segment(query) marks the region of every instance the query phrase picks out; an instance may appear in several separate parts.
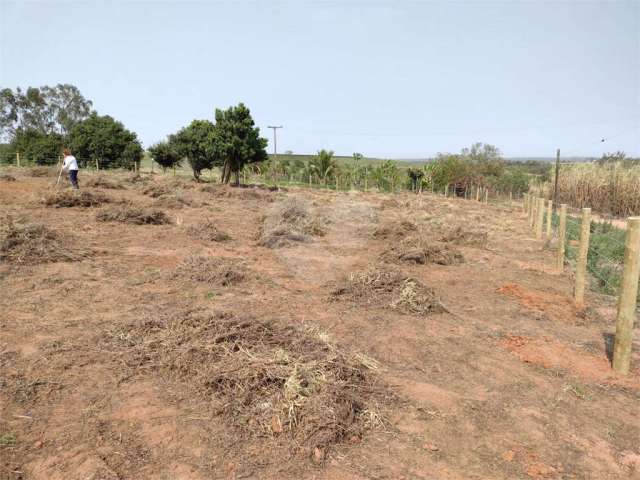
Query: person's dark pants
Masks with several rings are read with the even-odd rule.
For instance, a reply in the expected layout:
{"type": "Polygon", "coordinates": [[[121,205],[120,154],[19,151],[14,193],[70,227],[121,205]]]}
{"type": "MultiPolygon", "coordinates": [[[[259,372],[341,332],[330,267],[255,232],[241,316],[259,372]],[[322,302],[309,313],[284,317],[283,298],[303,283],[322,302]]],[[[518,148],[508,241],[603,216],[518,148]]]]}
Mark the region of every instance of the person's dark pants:
{"type": "Polygon", "coordinates": [[[78,189],[78,179],[77,181],[78,170],[69,170],[69,178],[72,185],[74,189],[78,189]]]}

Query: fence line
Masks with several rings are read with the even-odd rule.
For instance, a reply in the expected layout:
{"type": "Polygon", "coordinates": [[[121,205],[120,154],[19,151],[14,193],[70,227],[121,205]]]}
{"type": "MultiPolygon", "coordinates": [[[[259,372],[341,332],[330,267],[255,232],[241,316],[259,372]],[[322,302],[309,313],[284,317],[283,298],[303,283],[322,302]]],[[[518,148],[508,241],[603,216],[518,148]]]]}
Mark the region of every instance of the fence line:
{"type": "Polygon", "coordinates": [[[640,217],[628,217],[626,230],[622,230],[607,224],[591,222],[591,208],[582,208],[580,219],[567,218],[567,204],[560,204],[557,213],[553,212],[553,201],[529,192],[524,196],[522,207],[527,214],[527,221],[537,239],[542,239],[541,230],[546,202],[547,241],[557,233],[556,270],[562,273],[567,263],[574,272],[574,303],[577,308],[585,308],[585,291],[588,281],[588,274],[592,275],[605,289],[605,293],[618,295],[618,306],[616,318],[616,336],[612,366],[614,370],[622,374],[628,374],[630,364],[632,340],[632,331],[638,305],[638,287],[640,272],[640,217]],[[626,237],[624,243],[617,237],[622,236],[626,237]]]}

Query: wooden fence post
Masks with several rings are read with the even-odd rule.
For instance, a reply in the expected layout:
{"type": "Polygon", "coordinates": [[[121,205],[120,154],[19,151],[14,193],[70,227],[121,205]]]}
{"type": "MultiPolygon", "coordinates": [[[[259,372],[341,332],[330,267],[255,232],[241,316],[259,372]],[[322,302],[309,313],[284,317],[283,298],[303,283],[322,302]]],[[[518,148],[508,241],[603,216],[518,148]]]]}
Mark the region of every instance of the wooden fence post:
{"type": "Polygon", "coordinates": [[[488,188],[485,188],[484,193],[484,203],[487,204],[488,204],[488,200],[489,192],[488,188]]]}
{"type": "Polygon", "coordinates": [[[528,209],[528,195],[526,192],[523,196],[523,212],[526,213],[527,213],[528,209]]]}
{"type": "Polygon", "coordinates": [[[564,269],[565,248],[566,236],[566,214],[567,208],[566,204],[561,204],[560,207],[559,221],[558,240],[558,245],[556,265],[557,270],[561,273],[564,269]]]}
{"type": "Polygon", "coordinates": [[[98,159],[95,159],[96,172],[97,171],[99,171],[99,163],[98,159]]]}
{"type": "Polygon", "coordinates": [[[590,222],[591,208],[583,208],[582,212],[581,231],[577,262],[576,266],[574,298],[576,307],[581,308],[584,306],[584,293],[585,289],[587,265],[590,231],[590,222]]]}
{"type": "Polygon", "coordinates": [[[449,185],[448,183],[445,187],[445,197],[448,197],[449,185]]]}
{"type": "Polygon", "coordinates": [[[542,197],[538,199],[538,208],[537,213],[538,217],[536,223],[536,239],[543,239],[543,225],[544,221],[545,201],[542,197]]]}
{"type": "Polygon", "coordinates": [[[16,163],[17,167],[20,167],[21,165],[20,157],[20,153],[18,152],[16,152],[16,163]]]}
{"type": "Polygon", "coordinates": [[[476,202],[479,202],[480,198],[480,187],[478,186],[476,186],[476,193],[475,198],[476,202]]]}
{"type": "Polygon", "coordinates": [[[538,198],[533,196],[532,195],[531,208],[531,213],[529,221],[531,227],[535,229],[535,224],[537,217],[537,208],[539,204],[538,198]]]}
{"type": "Polygon", "coordinates": [[[553,204],[553,200],[548,200],[547,213],[546,232],[546,236],[547,240],[551,239],[552,225],[553,204]]]}
{"type": "Polygon", "coordinates": [[[640,217],[630,217],[628,220],[625,247],[624,264],[619,295],[612,366],[614,370],[625,375],[629,373],[633,333],[633,327],[636,316],[636,307],[640,269],[640,217]]]}

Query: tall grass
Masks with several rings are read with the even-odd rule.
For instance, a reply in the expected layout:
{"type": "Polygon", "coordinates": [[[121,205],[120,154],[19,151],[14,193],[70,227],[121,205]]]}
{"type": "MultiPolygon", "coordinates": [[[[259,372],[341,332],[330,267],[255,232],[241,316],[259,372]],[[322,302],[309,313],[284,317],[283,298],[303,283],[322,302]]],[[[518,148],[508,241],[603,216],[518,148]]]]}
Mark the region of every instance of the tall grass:
{"type": "MultiPolygon", "coordinates": [[[[558,202],[577,208],[589,207],[598,212],[611,214],[617,216],[640,215],[640,164],[630,165],[618,162],[603,164],[583,164],[561,165],[558,186],[558,202]]],[[[549,195],[553,195],[553,180],[555,173],[555,169],[553,169],[550,176],[552,180],[543,186],[543,190],[549,195]]]]}

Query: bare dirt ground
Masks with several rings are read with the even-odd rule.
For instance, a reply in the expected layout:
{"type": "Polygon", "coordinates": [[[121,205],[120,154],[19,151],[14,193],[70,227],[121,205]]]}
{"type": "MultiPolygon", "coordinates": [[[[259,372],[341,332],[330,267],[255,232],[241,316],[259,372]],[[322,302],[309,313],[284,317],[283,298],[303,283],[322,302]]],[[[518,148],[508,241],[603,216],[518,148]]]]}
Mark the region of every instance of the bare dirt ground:
{"type": "MultiPolygon", "coordinates": [[[[553,252],[532,238],[526,220],[517,205],[491,205],[427,195],[358,193],[207,187],[169,177],[129,181],[124,174],[108,177],[124,188],[85,188],[109,196],[109,206],[46,207],[44,197],[52,192],[52,178],[36,178],[14,169],[15,181],[0,181],[0,234],[12,222],[41,223],[64,236],[63,248],[76,253],[75,261],[25,262],[14,256],[0,261],[0,479],[240,479],[640,479],[640,343],[635,341],[631,375],[617,377],[608,366],[616,310],[613,299],[592,295],[585,311],[575,311],[571,301],[571,278],[553,272],[553,252]],[[211,328],[238,317],[248,326],[265,325],[256,341],[263,345],[294,337],[292,328],[318,326],[333,343],[303,343],[301,349],[330,355],[328,363],[314,358],[315,380],[323,376],[341,357],[334,352],[361,352],[375,381],[367,391],[362,372],[339,384],[353,396],[339,405],[283,427],[279,415],[265,427],[258,419],[261,398],[281,383],[274,381],[239,390],[258,378],[259,363],[242,372],[245,384],[229,384],[234,364],[221,373],[219,363],[239,352],[253,362],[260,353],[247,344],[233,343],[226,351],[224,333],[211,340],[192,312],[214,318],[211,328]],[[355,273],[390,267],[411,279],[402,284],[402,299],[414,302],[417,283],[436,293],[442,308],[428,311],[403,310],[386,287],[358,298],[335,294],[355,273]],[[269,248],[260,240],[266,220],[283,204],[300,201],[320,224],[282,247],[269,248]],[[164,211],[172,223],[159,225],[98,221],[96,214],[106,208],[123,209],[124,202],[164,211]],[[360,392],[379,409],[350,411],[370,415],[368,424],[338,415],[343,405],[360,405],[360,392]],[[430,262],[417,251],[427,243],[433,249],[455,249],[456,262],[430,262]],[[420,239],[408,256],[388,251],[410,237],[420,239]],[[306,424],[333,435],[321,441],[309,430],[294,434],[306,424]],[[218,230],[209,235],[199,229],[206,221],[218,230]],[[206,259],[225,259],[205,272],[206,259]]],[[[342,403],[344,390],[326,391],[299,385],[292,408],[303,408],[305,387],[342,403]]],[[[298,350],[278,342],[281,367],[298,350]]]]}

